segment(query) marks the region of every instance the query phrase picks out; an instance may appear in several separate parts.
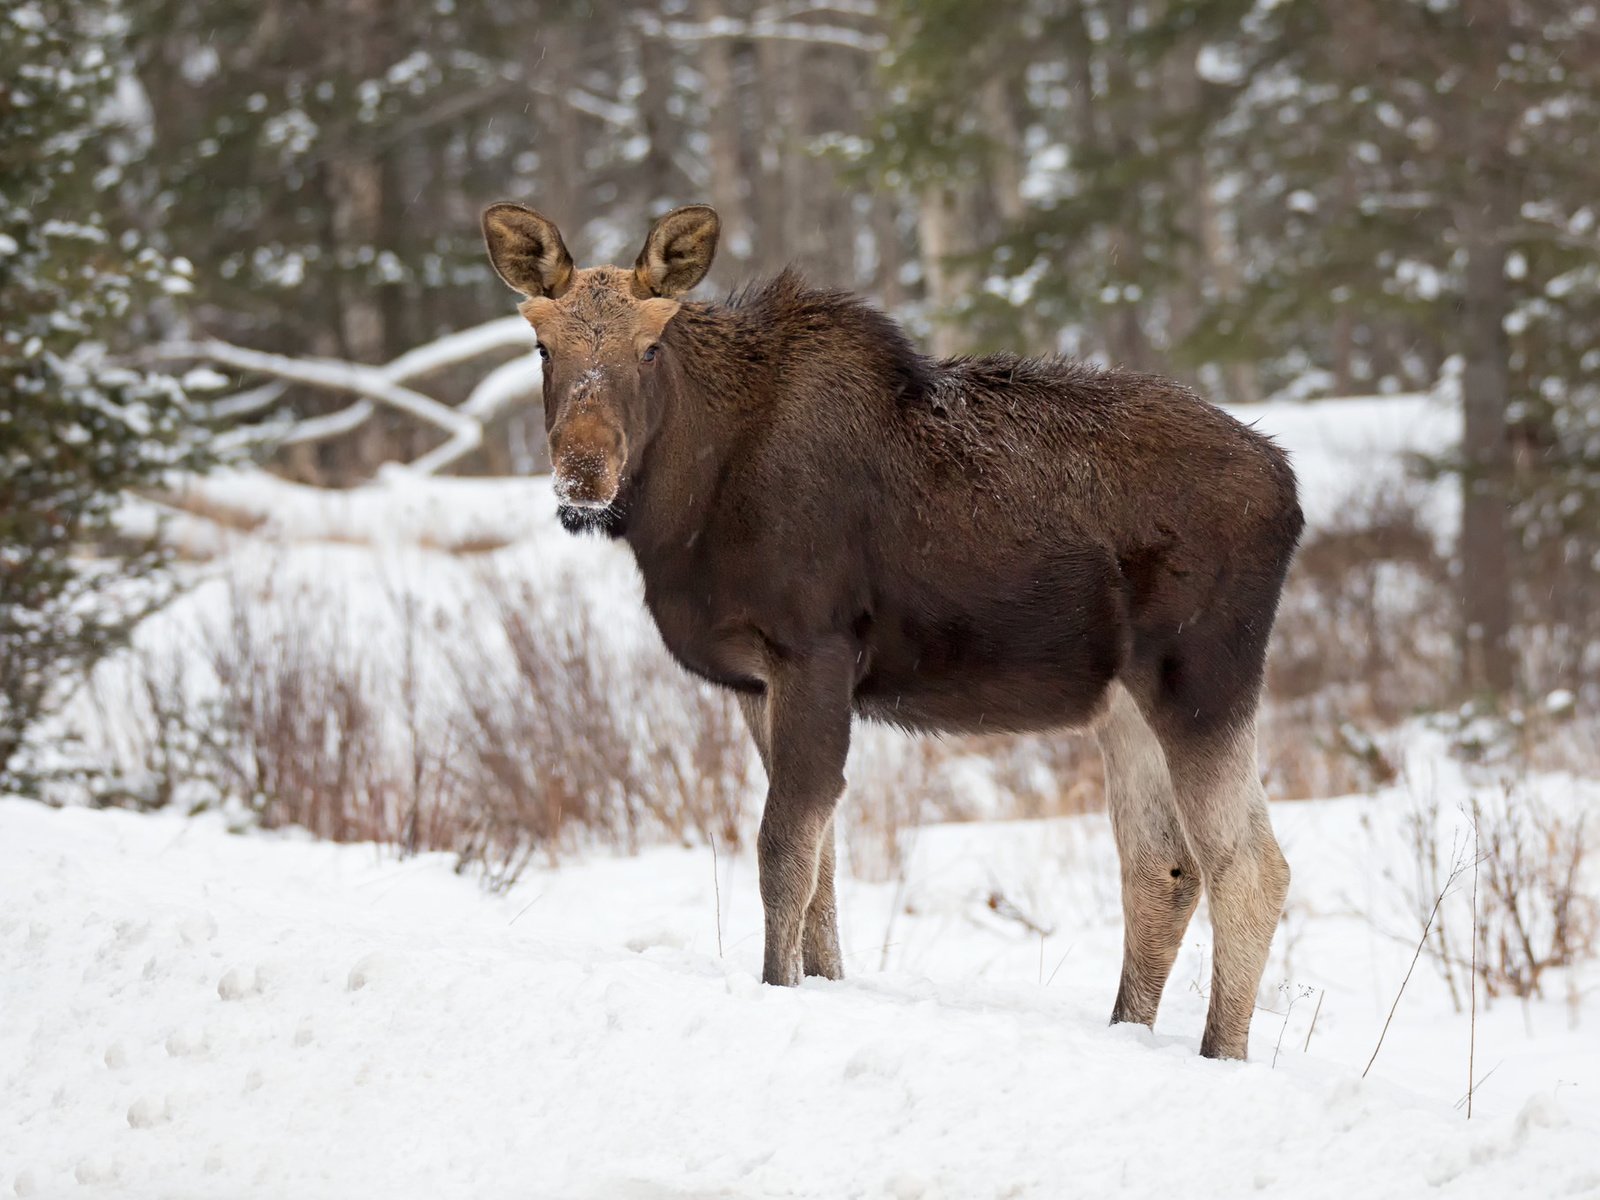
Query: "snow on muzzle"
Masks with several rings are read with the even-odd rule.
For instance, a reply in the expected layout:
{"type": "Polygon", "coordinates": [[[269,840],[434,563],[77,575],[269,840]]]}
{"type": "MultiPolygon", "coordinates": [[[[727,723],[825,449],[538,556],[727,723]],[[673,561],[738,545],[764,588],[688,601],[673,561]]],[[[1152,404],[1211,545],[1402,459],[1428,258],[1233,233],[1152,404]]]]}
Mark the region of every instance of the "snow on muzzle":
{"type": "Polygon", "coordinates": [[[580,413],[561,423],[550,435],[555,493],[562,504],[577,508],[602,509],[608,507],[616,497],[627,455],[626,437],[620,428],[599,413],[580,413]]]}

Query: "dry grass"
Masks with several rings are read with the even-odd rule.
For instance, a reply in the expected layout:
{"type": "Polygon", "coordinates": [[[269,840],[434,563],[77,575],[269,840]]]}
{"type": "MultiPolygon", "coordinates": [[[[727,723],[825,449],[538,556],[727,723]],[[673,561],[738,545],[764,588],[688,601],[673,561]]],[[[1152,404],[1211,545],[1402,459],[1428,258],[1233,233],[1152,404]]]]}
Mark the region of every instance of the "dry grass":
{"type": "Polygon", "coordinates": [[[715,840],[736,848],[744,836],[746,810],[760,767],[731,697],[688,680],[659,647],[620,659],[611,655],[587,608],[572,595],[556,597],[557,619],[547,617],[550,599],[486,576],[486,592],[509,651],[511,670],[494,672],[481,650],[453,642],[447,651],[458,688],[454,722],[473,798],[458,851],[464,862],[481,862],[492,882],[509,882],[539,851],[554,857],[573,830],[632,851],[644,842],[715,840]]]}
{"type": "Polygon", "coordinates": [[[1474,796],[1472,815],[1476,831],[1481,884],[1475,922],[1475,951],[1470,962],[1489,1000],[1508,995],[1520,998],[1544,997],[1549,974],[1594,958],[1600,936],[1600,904],[1589,889],[1590,824],[1587,813],[1561,810],[1527,789],[1507,781],[1498,795],[1474,796]]]}
{"type": "Polygon", "coordinates": [[[1457,655],[1453,624],[1454,602],[1447,561],[1437,551],[1415,504],[1397,494],[1374,499],[1365,511],[1350,513],[1343,528],[1309,535],[1291,572],[1276,625],[1263,705],[1261,743],[1269,790],[1277,798],[1306,798],[1350,794],[1391,782],[1395,770],[1377,747],[1369,731],[1386,728],[1410,714],[1446,703],[1455,696],[1457,655]]]}
{"type": "MultiPolygon", "coordinates": [[[[1556,803],[1531,784],[1524,759],[1518,758],[1468,772],[1468,799],[1446,808],[1439,792],[1407,781],[1403,790],[1411,804],[1396,817],[1402,846],[1401,870],[1384,872],[1394,885],[1401,910],[1411,914],[1422,931],[1416,954],[1427,957],[1445,984],[1457,1012],[1467,1013],[1482,992],[1486,1005],[1504,996],[1527,1000],[1548,995],[1550,977],[1594,959],[1600,951],[1600,901],[1596,897],[1596,864],[1591,855],[1592,818],[1578,802],[1556,803]]],[[[1382,933],[1402,942],[1415,935],[1384,927],[1383,919],[1369,913],[1382,933]]]]}
{"type": "Polygon", "coordinates": [[[575,596],[539,596],[485,572],[471,613],[457,618],[425,607],[405,588],[390,588],[391,621],[359,624],[337,597],[308,589],[291,593],[230,587],[226,616],[200,630],[201,656],[131,655],[117,695],[96,691],[102,709],[120,708],[115,785],[102,788],[101,801],[150,808],[223,803],[264,828],[297,826],[325,839],[390,844],[402,852],[449,851],[495,886],[507,886],[536,857],[551,861],[580,843],[632,850],[645,843],[709,841],[736,848],[746,837],[759,792],[760,766],[732,698],[687,679],[658,644],[620,656],[575,596]]]}

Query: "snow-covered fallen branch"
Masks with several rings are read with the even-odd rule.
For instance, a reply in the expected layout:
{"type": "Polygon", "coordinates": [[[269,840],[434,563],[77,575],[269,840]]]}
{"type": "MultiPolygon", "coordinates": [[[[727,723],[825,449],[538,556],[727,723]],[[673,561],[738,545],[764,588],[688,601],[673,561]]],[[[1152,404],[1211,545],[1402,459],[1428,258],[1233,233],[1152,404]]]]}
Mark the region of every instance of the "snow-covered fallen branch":
{"type": "Polygon", "coordinates": [[[449,467],[482,444],[484,423],[518,400],[536,395],[540,376],[530,356],[524,355],[494,369],[474,388],[465,404],[452,408],[404,383],[499,350],[531,348],[533,333],[522,317],[507,317],[463,330],[409,351],[380,367],[326,358],[303,358],[254,350],[215,339],[169,344],[155,349],[154,358],[199,360],[274,377],[274,381],[213,402],[208,412],[215,419],[227,419],[257,412],[277,400],[292,383],[360,397],[345,408],[294,422],[280,438],[280,444],[295,445],[328,440],[351,433],[367,422],[384,405],[444,431],[448,439],[407,466],[409,470],[430,475],[449,467]]]}
{"type": "Polygon", "coordinates": [[[636,26],[648,37],[683,42],[723,39],[789,41],[855,50],[870,54],[881,53],[889,43],[885,35],[837,25],[812,24],[758,13],[755,18],[748,20],[727,17],[701,22],[663,20],[650,15],[641,15],[635,18],[636,26]]]}

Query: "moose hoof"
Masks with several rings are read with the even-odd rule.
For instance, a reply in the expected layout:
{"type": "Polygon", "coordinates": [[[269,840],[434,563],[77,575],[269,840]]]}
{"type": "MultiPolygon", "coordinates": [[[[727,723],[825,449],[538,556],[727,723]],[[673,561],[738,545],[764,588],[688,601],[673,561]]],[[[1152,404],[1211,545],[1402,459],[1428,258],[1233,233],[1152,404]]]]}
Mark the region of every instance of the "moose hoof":
{"type": "Polygon", "coordinates": [[[798,960],[781,966],[767,965],[764,970],[762,978],[764,984],[782,987],[794,987],[799,985],[803,977],[801,965],[798,960]]]}
{"type": "Polygon", "coordinates": [[[1210,1059],[1243,1061],[1247,1060],[1247,1042],[1243,1041],[1215,1039],[1208,1037],[1202,1040],[1200,1051],[1201,1057],[1210,1059]]]}

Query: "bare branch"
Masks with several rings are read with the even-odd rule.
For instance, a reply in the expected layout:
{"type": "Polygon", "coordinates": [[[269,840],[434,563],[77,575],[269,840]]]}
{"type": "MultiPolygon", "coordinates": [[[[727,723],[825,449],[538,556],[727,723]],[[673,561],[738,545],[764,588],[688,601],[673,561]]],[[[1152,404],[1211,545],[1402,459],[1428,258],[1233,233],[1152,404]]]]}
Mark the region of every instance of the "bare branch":
{"type": "MultiPolygon", "coordinates": [[[[459,459],[482,443],[482,425],[476,420],[390,379],[384,369],[329,359],[299,359],[235,346],[213,339],[197,343],[181,343],[161,348],[158,352],[161,357],[206,359],[243,370],[255,371],[293,382],[359,395],[368,401],[376,401],[446,431],[450,436],[445,444],[414,462],[411,467],[426,474],[459,459]]],[[[371,416],[371,405],[364,410],[358,404],[323,421],[322,434],[330,427],[341,433],[354,428],[371,416]]]]}
{"type": "Polygon", "coordinates": [[[519,399],[538,394],[538,367],[526,354],[488,373],[460,408],[452,408],[401,385],[402,381],[429,374],[505,348],[528,349],[535,336],[523,317],[515,316],[490,321],[443,337],[405,353],[380,368],[327,359],[301,359],[255,351],[214,340],[158,346],[152,356],[167,359],[207,359],[241,369],[277,376],[277,381],[216,401],[209,410],[215,418],[236,417],[259,411],[282,395],[290,382],[353,393],[363,398],[341,410],[297,421],[279,440],[280,444],[295,445],[329,440],[352,432],[372,417],[381,402],[450,432],[449,441],[410,464],[412,469],[431,473],[455,462],[481,444],[483,422],[519,399]]]}
{"type": "Polygon", "coordinates": [[[537,356],[529,355],[513,359],[495,368],[478,383],[458,410],[486,423],[501,411],[518,401],[539,396],[541,389],[541,369],[537,356]]]}
{"type": "Polygon", "coordinates": [[[843,26],[812,24],[758,17],[753,20],[726,18],[708,22],[664,21],[651,15],[641,14],[635,18],[637,26],[644,35],[661,39],[692,42],[723,38],[747,40],[783,40],[838,47],[873,54],[881,53],[887,46],[887,38],[881,34],[862,31],[843,26]]]}

